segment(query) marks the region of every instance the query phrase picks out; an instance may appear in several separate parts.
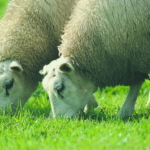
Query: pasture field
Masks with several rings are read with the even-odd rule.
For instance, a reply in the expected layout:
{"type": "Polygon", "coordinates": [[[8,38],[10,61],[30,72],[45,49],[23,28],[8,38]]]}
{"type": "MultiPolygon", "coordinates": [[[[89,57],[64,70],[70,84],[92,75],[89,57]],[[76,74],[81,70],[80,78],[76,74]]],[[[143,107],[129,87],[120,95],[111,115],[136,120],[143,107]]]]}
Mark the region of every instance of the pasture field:
{"type": "MultiPolygon", "coordinates": [[[[133,116],[130,120],[126,121],[118,120],[114,119],[117,113],[121,107],[124,101],[128,91],[129,87],[119,86],[113,87],[115,88],[107,87],[101,94],[98,90],[95,95],[98,100],[100,107],[98,108],[83,119],[69,119],[71,120],[61,118],[55,119],[48,118],[50,107],[48,97],[40,85],[36,92],[32,96],[25,106],[16,115],[12,116],[9,113],[5,115],[5,112],[1,111],[0,116],[0,150],[150,150],[150,105],[146,106],[148,99],[148,94],[150,90],[150,81],[146,81],[143,85],[138,97],[133,116]]],[[[7,1],[5,0],[0,0],[0,17],[3,16],[7,1]]]]}

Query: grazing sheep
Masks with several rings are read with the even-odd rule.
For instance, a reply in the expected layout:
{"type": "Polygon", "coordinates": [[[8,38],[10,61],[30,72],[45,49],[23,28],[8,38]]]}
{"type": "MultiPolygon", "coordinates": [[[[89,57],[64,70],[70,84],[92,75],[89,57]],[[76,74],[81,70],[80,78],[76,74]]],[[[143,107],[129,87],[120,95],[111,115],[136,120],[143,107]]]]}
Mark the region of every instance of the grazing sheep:
{"type": "Polygon", "coordinates": [[[26,102],[36,88],[38,83],[41,79],[41,77],[38,73],[44,64],[48,63],[52,60],[58,58],[58,52],[57,47],[60,42],[60,36],[65,23],[68,19],[77,0],[15,0],[11,0],[8,5],[4,17],[0,21],[0,88],[0,108],[4,109],[11,106],[14,108],[18,107],[18,100],[20,100],[22,105],[26,102]]]}
{"type": "Polygon", "coordinates": [[[98,87],[103,88],[107,86],[112,86],[121,85],[130,86],[130,91],[123,106],[118,115],[118,117],[125,118],[132,116],[137,96],[142,84],[150,72],[150,1],[148,0],[80,0],[77,5],[72,14],[70,20],[65,27],[63,36],[62,37],[62,43],[59,47],[61,58],[49,64],[53,64],[49,70],[45,70],[46,74],[45,78],[43,80],[43,86],[49,94],[52,106],[53,106],[54,117],[60,115],[70,117],[70,114],[75,114],[87,104],[98,87]],[[60,106],[59,101],[61,101],[61,108],[62,112],[57,110],[60,106]]]}
{"type": "MultiPolygon", "coordinates": [[[[49,65],[45,65],[43,68],[44,69],[40,71],[40,74],[45,75],[45,77],[42,83],[45,90],[48,92],[50,100],[52,110],[50,114],[50,117],[57,117],[58,115],[62,115],[62,116],[71,118],[72,116],[74,117],[78,117],[81,112],[83,111],[83,108],[86,104],[85,111],[86,112],[87,112],[94,108],[98,106],[98,104],[94,96],[90,93],[88,91],[92,89],[94,93],[95,92],[97,88],[91,85],[91,87],[88,83],[86,84],[87,88],[86,90],[81,87],[84,85],[85,85],[86,81],[81,78],[83,77],[81,77],[76,74],[71,74],[74,76],[70,78],[70,79],[66,77],[66,74],[61,74],[57,64],[60,64],[61,62],[62,61],[58,59],[58,62],[54,61],[52,61],[49,65]],[[79,94],[88,96],[90,100],[86,103],[84,98],[84,96],[82,100],[77,98],[78,91],[77,90],[76,85],[78,86],[81,92],[82,93],[79,94]],[[60,79],[59,76],[62,75],[62,76],[60,79]],[[65,87],[65,91],[64,89],[65,87]]],[[[70,69],[74,69],[72,67],[74,66],[70,65],[70,69]]]]}

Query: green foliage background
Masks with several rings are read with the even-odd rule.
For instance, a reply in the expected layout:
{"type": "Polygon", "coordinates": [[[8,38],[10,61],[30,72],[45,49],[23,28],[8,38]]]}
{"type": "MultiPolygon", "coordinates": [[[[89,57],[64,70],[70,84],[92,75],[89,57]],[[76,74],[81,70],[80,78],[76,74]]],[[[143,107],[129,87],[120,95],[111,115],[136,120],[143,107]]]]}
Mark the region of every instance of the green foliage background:
{"type": "Polygon", "coordinates": [[[7,3],[9,1],[5,0],[0,0],[0,16],[1,18],[3,14],[7,3]]]}
{"type": "MultiPolygon", "coordinates": [[[[129,87],[119,86],[113,87],[107,87],[102,93],[98,90],[95,95],[99,103],[100,107],[95,110],[83,119],[73,119],[69,120],[60,118],[56,119],[47,118],[49,114],[50,110],[50,106],[47,94],[45,92],[42,88],[41,84],[39,84],[39,87],[26,104],[25,107],[20,110],[18,114],[12,116],[3,112],[0,115],[0,150],[71,150],[128,150],[150,150],[150,116],[149,118],[150,110],[150,105],[146,106],[148,99],[148,94],[150,90],[150,82],[147,80],[143,85],[140,91],[137,102],[135,107],[135,111],[131,120],[125,122],[121,120],[116,120],[115,117],[122,105],[125,99],[129,89],[129,87]]],[[[4,13],[5,8],[8,1],[6,0],[0,0],[0,17],[2,17],[4,13]]]]}

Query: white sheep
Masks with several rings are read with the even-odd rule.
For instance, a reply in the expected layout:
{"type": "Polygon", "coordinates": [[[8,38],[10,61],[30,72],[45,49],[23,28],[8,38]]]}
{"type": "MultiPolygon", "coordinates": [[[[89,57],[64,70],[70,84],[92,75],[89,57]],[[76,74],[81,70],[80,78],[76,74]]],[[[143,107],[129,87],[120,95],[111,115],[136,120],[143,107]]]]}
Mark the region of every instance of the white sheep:
{"type": "Polygon", "coordinates": [[[0,88],[0,108],[13,107],[15,110],[21,102],[22,106],[31,95],[37,87],[37,83],[41,80],[41,76],[37,74],[42,67],[42,66],[59,57],[57,47],[60,42],[60,37],[63,28],[70,15],[75,4],[77,0],[15,0],[11,0],[8,5],[4,17],[0,21],[0,88]]]}
{"type": "Polygon", "coordinates": [[[98,87],[103,88],[107,86],[112,86],[121,85],[130,86],[130,91],[123,106],[118,115],[118,117],[125,118],[131,117],[132,115],[137,97],[142,84],[150,72],[150,1],[148,0],[80,0],[74,10],[69,21],[65,27],[63,36],[62,37],[62,43],[59,47],[61,58],[52,62],[43,70],[43,74],[47,74],[43,80],[43,85],[47,92],[48,92],[53,110],[53,117],[60,115],[67,117],[76,116],[77,112],[87,104],[98,87]],[[51,69],[45,69],[49,67],[51,69]],[[57,110],[61,107],[61,109],[57,110]]]}

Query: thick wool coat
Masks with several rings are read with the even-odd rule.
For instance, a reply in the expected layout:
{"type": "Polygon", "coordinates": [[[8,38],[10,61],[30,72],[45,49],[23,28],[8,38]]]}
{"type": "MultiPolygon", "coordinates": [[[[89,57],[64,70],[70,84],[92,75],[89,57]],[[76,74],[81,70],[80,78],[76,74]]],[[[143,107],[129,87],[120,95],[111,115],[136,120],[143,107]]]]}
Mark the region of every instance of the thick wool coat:
{"type": "Polygon", "coordinates": [[[60,43],[60,36],[65,24],[68,19],[77,0],[20,0],[11,0],[8,5],[4,17],[0,21],[0,62],[9,59],[15,59],[19,61],[28,77],[34,79],[32,80],[38,81],[41,77],[38,72],[43,66],[58,57],[58,52],[57,47],[60,43]]]}
{"type": "Polygon", "coordinates": [[[123,85],[133,85],[143,81],[146,78],[148,78],[148,73],[150,73],[150,1],[148,0],[84,0],[80,0],[77,5],[72,15],[70,20],[66,26],[64,30],[64,34],[62,37],[62,43],[59,47],[59,51],[63,56],[68,58],[76,67],[85,78],[89,79],[95,83],[95,85],[102,87],[108,86],[123,85]]]}

